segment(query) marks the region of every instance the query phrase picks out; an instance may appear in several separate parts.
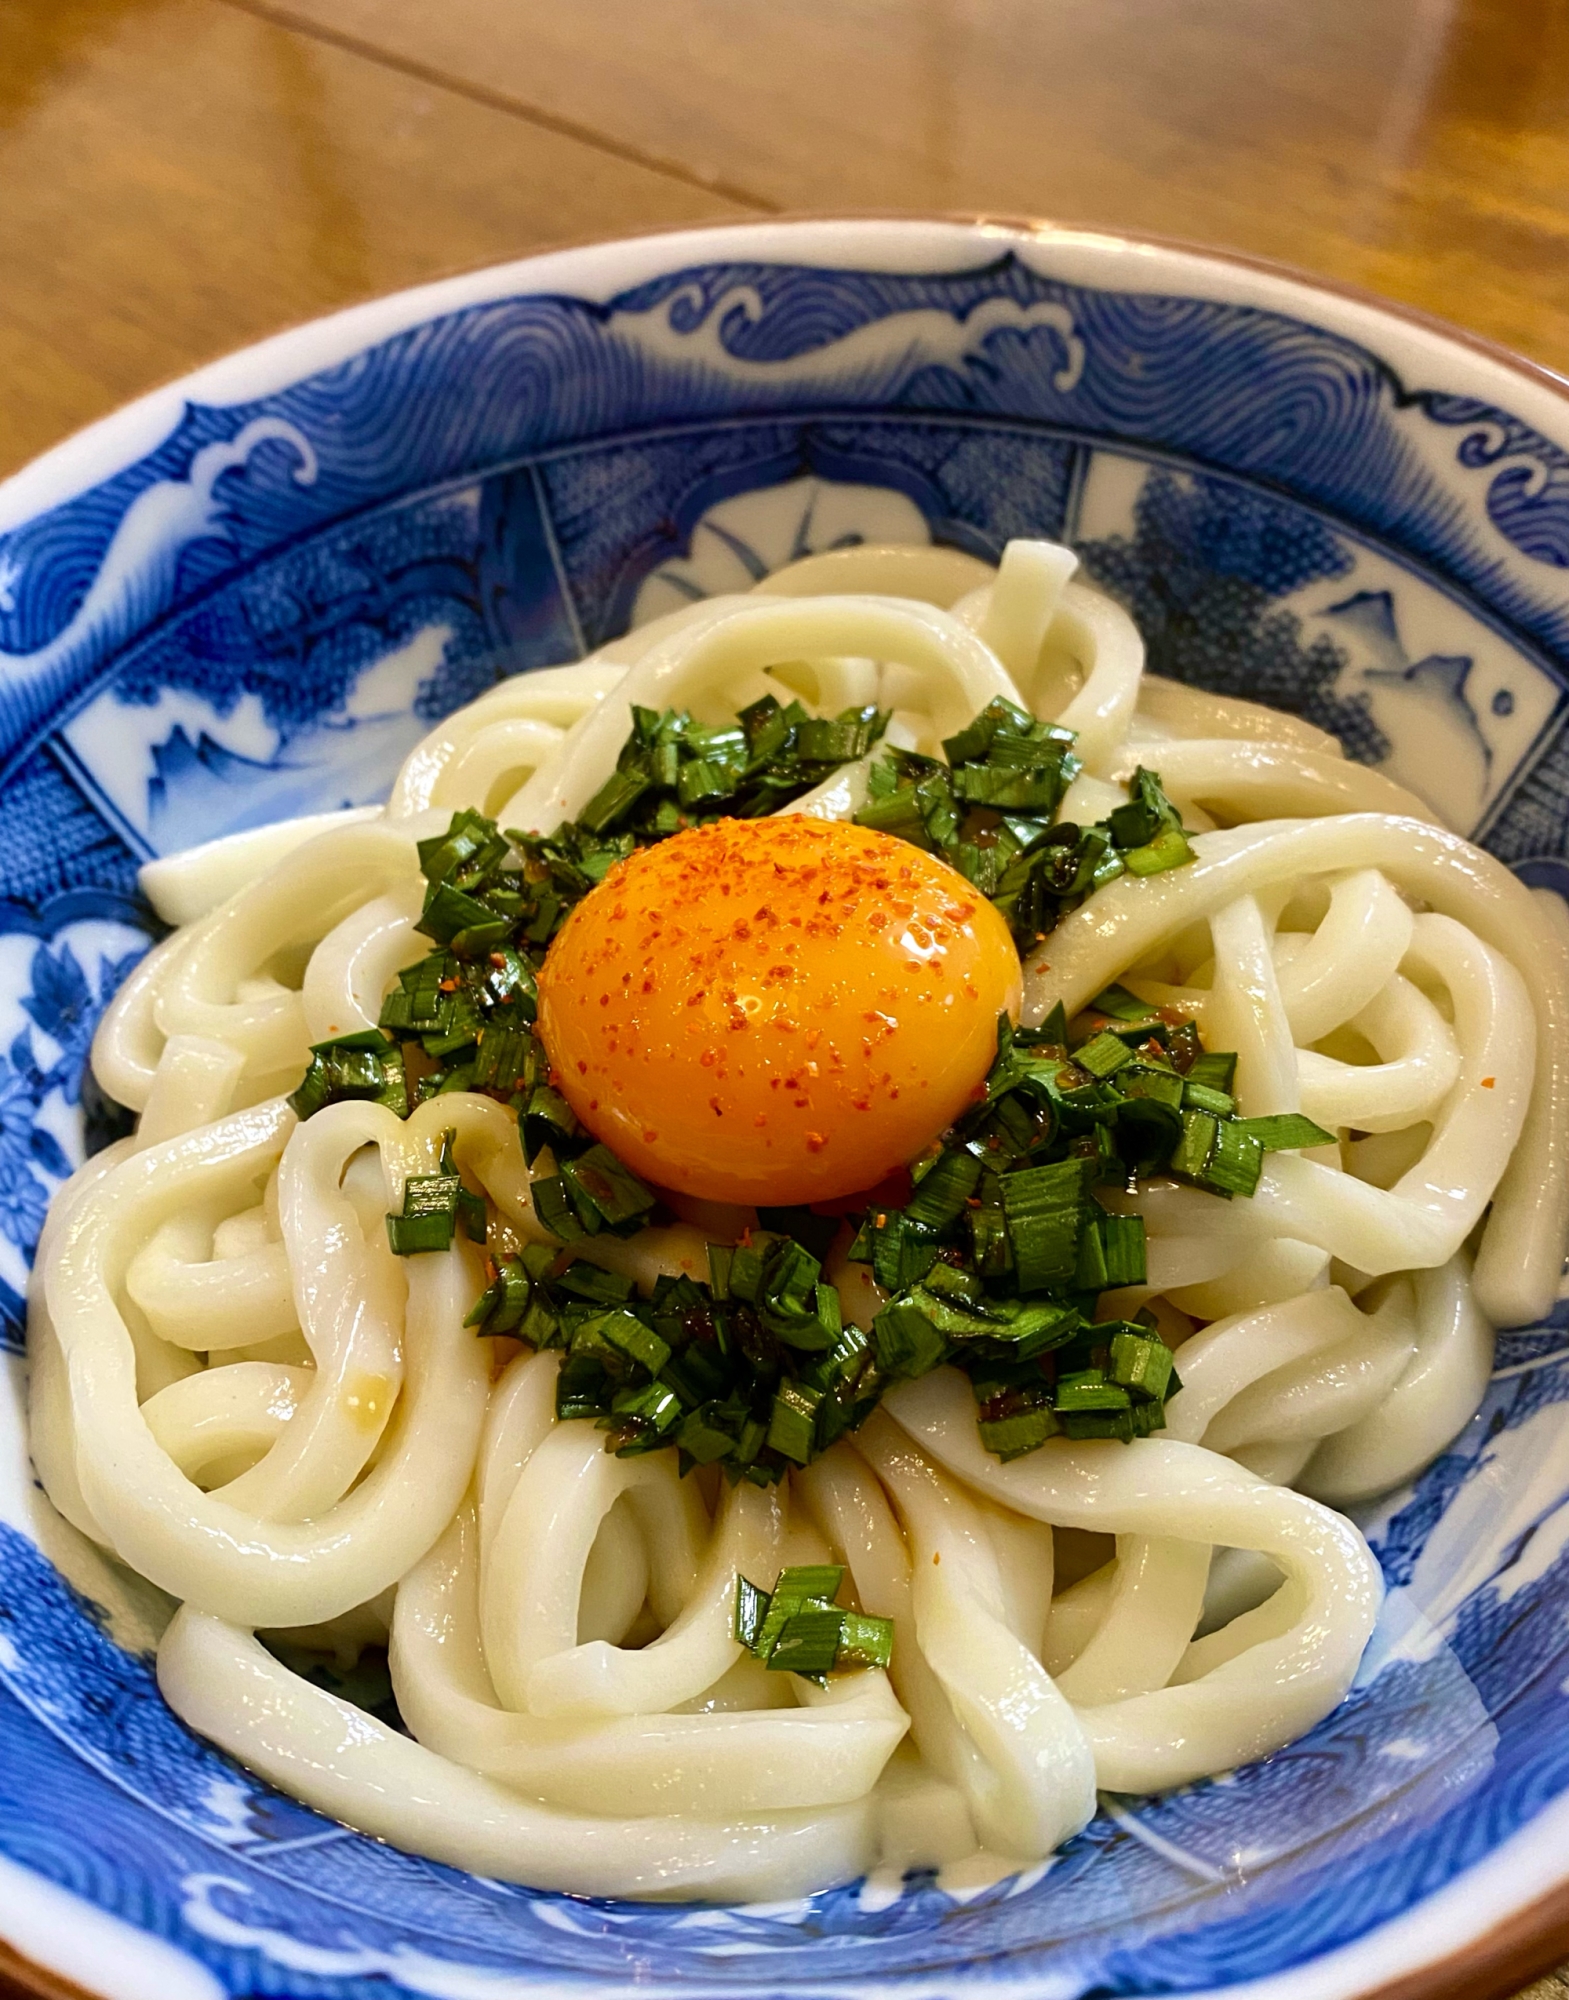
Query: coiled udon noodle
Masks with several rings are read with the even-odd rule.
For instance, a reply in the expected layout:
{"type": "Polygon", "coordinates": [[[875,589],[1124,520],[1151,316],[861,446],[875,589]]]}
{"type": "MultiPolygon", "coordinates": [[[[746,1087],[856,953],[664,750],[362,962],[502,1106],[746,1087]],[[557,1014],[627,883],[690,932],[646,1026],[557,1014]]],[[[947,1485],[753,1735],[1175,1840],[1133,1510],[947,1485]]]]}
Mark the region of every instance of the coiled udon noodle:
{"type": "MultiPolygon", "coordinates": [[[[1534,895],[1405,792],[1298,720],[1143,676],[1139,635],[1114,603],[1071,581],[1072,555],[1045,543],[1012,543],[998,571],[951,551],[846,549],[641,628],[582,663],[509,680],[436,728],[407,760],[386,807],[274,826],[150,866],[146,889],[177,930],[136,969],[104,1019],[92,1056],[102,1086],[141,1119],[57,1196],[37,1259],[31,1318],[34,1457],[54,1503],[80,1529],[180,1601],[158,1656],[161,1689],[183,1718],[271,1781],[359,1828],[450,1863],[547,1888],[606,1895],[747,1899],[795,1894],[884,1866],[1037,1860],[1087,1822],[1098,1788],[1135,1794],[1196,1779],[1288,1744],[1344,1696],[1377,1612],[1379,1575],[1359,1532],[1334,1509],[1398,1485],[1438,1453],[1474,1412],[1490,1370],[1494,1327],[1540,1316],[1557,1291],[1569,1194],[1569,954],[1534,895]],[[969,1385],[950,1370],[896,1388],[860,1431],[772,1490],[678,1475],[673,1451],[617,1459],[591,1424],[555,1420],[557,1358],[464,1330],[484,1275],[474,1248],[395,1259],[382,1227],[410,1175],[435,1172],[446,1127],[503,1248],[541,1237],[512,1114],[484,1096],[448,1093],[402,1122],[377,1104],[336,1103],[302,1125],[286,1104],[314,1041],[373,1025],[398,969],[423,955],[418,842],[464,805],[539,831],[575,815],[611,771],[634,703],[719,721],[782,684],[821,713],[871,701],[893,712],[890,740],[927,752],[999,694],[1076,731],[1083,764],[1061,816],[1095,821],[1139,761],[1156,768],[1196,834],[1193,864],[1101,891],[1041,943],[1026,965],[1025,1021],[1081,1008],[1112,980],[1197,1022],[1209,1047],[1238,1050],[1237,1094],[1248,1116],[1301,1110],[1341,1137],[1316,1155],[1273,1154],[1251,1201],[1155,1182],[1128,1198],[1147,1219],[1149,1280],[1102,1311],[1150,1307],[1181,1361],[1165,1434],[1133,1443],[1060,1441],[1006,1464],[981,1447],[969,1385]],[[732,1632],[736,1573],[767,1586],[786,1563],[843,1561],[858,1605],[895,1622],[893,1665],[812,1685],[744,1656],[732,1632]],[[255,1634],[346,1652],[384,1640],[406,1736],[291,1671],[255,1634]]],[[[682,1224],[581,1248],[639,1281],[703,1268],[703,1232],[682,1224]]],[[[842,818],[866,797],[867,764],[847,766],[790,810],[842,818]]],[[[867,1326],[881,1299],[866,1269],[839,1265],[844,1313],[867,1326]]]]}

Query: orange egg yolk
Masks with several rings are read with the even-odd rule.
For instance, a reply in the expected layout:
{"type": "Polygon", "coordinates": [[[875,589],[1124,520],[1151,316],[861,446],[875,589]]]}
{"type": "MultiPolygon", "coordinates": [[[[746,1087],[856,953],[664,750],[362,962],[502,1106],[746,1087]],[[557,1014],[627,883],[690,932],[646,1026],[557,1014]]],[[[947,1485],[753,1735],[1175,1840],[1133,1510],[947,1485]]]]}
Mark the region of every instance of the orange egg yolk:
{"type": "Polygon", "coordinates": [[[681,833],[622,862],[577,907],[551,947],[540,975],[539,1027],[559,1088],[582,1123],[646,1180],[692,1196],[772,1206],[826,1200],[869,1189],[917,1156],[974,1099],[995,1057],[997,1016],[1019,1014],[1021,963],[1002,916],[952,868],[904,842],[870,829],[801,816],[722,822],[681,833]]]}

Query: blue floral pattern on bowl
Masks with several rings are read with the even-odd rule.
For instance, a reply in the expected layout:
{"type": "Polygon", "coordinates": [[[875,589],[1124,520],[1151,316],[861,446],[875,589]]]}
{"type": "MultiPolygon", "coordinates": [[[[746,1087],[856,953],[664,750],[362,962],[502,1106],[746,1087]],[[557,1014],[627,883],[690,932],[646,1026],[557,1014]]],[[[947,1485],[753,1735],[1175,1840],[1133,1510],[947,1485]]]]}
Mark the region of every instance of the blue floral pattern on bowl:
{"type": "MultiPolygon", "coordinates": [[[[116,1123],[81,1071],[92,1024],[154,929],[135,880],[147,858],[273,817],[376,800],[429,723],[505,675],[561,661],[680,601],[746,585],[793,555],[867,539],[936,540],[988,557],[1021,532],[1071,540],[1091,577],[1135,611],[1156,671],[1298,711],[1416,791],[1547,893],[1569,891],[1569,454],[1534,424],[1482,398],[1459,348],[1442,380],[1403,377],[1400,341],[1357,337],[1282,279],[1194,279],[1194,258],[1088,277],[1083,245],[949,230],[925,263],[921,237],[867,224],[815,262],[800,230],[774,229],[770,252],[677,238],[654,275],[574,291],[501,276],[322,365],[279,371],[248,399],[192,397],[154,449],[112,453],[93,484],[10,521],[0,546],[0,1338],[19,1357],[27,1264],[51,1189],[116,1123]]],[[[1569,1805],[1569,1304],[1545,1327],[1506,1334],[1487,1403],[1450,1453],[1366,1520],[1392,1593],[1352,1697],[1307,1739],[1259,1765],[1152,1801],[1115,1798],[1048,1866],[972,1894],[921,1876],[734,1912],[596,1903],[477,1880],[363,1839],[272,1792],[182,1729],[157,1697],[149,1656],[163,1608],[54,1518],[26,1478],[14,1357],[0,1545],[0,1855],[178,1950],[183,1992],[367,2000],[395,1989],[447,2000],[628,1982],[664,1994],[951,1992],[973,1982],[1046,1994],[1185,1992],[1280,1976],[1411,1917],[1569,1805]]]]}

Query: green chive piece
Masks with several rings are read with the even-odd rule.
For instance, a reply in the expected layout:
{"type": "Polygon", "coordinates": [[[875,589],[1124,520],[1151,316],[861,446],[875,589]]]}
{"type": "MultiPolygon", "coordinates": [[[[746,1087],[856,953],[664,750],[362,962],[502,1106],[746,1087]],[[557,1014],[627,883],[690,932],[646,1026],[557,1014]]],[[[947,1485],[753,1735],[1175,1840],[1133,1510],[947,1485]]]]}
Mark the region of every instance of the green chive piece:
{"type": "Polygon", "coordinates": [[[1095,996],[1087,1011],[1100,1014],[1126,1022],[1144,1022],[1151,1018],[1153,1010],[1120,984],[1114,984],[1095,996]]]}
{"type": "Polygon", "coordinates": [[[450,1248],[453,1235],[453,1218],[450,1212],[438,1211],[412,1215],[387,1215],[386,1220],[390,1246],[394,1254],[401,1256],[439,1252],[450,1248]]]}
{"type": "Polygon", "coordinates": [[[720,1426],[713,1415],[714,1406],[710,1404],[691,1412],[684,1418],[675,1441],[696,1463],[704,1465],[718,1462],[730,1456],[738,1441],[732,1432],[720,1426]]]}
{"type": "Polygon", "coordinates": [[[597,1417],[607,1413],[612,1390],[610,1377],[598,1358],[590,1354],[571,1354],[563,1363],[557,1380],[557,1416],[560,1421],[597,1417]]]}
{"type": "Polygon", "coordinates": [[[873,1335],[878,1365],[885,1375],[900,1379],[915,1379],[940,1365],[947,1355],[946,1343],[926,1315],[917,1308],[896,1299],[881,1309],[873,1320],[873,1335]]]}
{"type": "Polygon", "coordinates": [[[1111,1380],[1125,1389],[1137,1400],[1160,1401],[1165,1397],[1172,1370],[1174,1357],[1169,1347],[1155,1337],[1123,1331],[1114,1335],[1110,1344],[1111,1380]]]}
{"type": "Polygon", "coordinates": [[[446,1250],[451,1246],[460,1215],[470,1239],[484,1242],[486,1231],[485,1200],[465,1188],[452,1160],[457,1130],[450,1127],[443,1135],[440,1172],[432,1175],[411,1176],[405,1181],[402,1213],[386,1217],[390,1245],[396,1255],[404,1256],[446,1250]]]}
{"type": "Polygon", "coordinates": [[[1184,831],[1178,826],[1167,826],[1147,844],[1122,851],[1121,859],[1128,872],[1139,877],[1148,877],[1192,861],[1194,854],[1184,831]]]}
{"type": "Polygon", "coordinates": [[[844,1613],[839,1610],[808,1605],[796,1611],[785,1620],[767,1656],[765,1664],[769,1671],[788,1671],[817,1676],[826,1674],[836,1663],[844,1633],[844,1613]]]}
{"type": "Polygon", "coordinates": [[[786,1382],[775,1392],[767,1435],[768,1445],[796,1464],[807,1465],[812,1456],[817,1408],[822,1399],[820,1393],[799,1382],[786,1382]]]}
{"type": "Polygon", "coordinates": [[[314,1044],[305,1077],[288,1101],[302,1121],[330,1103],[358,1100],[380,1102],[400,1117],[407,1117],[409,1108],[405,1073],[400,1052],[392,1040],[375,1028],[314,1044]]]}
{"type": "Polygon", "coordinates": [[[893,1620],[884,1617],[851,1611],[841,1613],[842,1623],[839,1647],[833,1664],[836,1670],[879,1668],[886,1670],[891,1664],[893,1644],[893,1620]]]}
{"type": "Polygon", "coordinates": [[[829,1672],[887,1668],[892,1658],[893,1626],[889,1619],[838,1608],[834,1602],[843,1583],[843,1569],[838,1565],[802,1566],[784,1571],[770,1594],[738,1574],[734,1618],[734,1636],[772,1671],[794,1671],[822,1683],[829,1672]]]}
{"type": "Polygon", "coordinates": [[[710,1243],[707,1247],[711,1291],[716,1299],[722,1300],[730,1298],[730,1279],[734,1250],[710,1243]]]}
{"type": "Polygon", "coordinates": [[[1189,1081],[1222,1092],[1230,1092],[1238,1059],[1234,1052],[1215,1052],[1201,1051],[1187,1072],[1189,1081]]]}
{"type": "Polygon", "coordinates": [[[1205,1185],[1216,1191],[1230,1195],[1251,1196],[1256,1189],[1262,1170],[1264,1150],[1260,1142],[1235,1121],[1221,1121],[1217,1127],[1214,1147],[1202,1176],[1205,1185]]]}
{"type": "Polygon", "coordinates": [[[1147,1176],[1164,1169],[1183,1136],[1180,1113],[1173,1107],[1156,1099],[1136,1096],[1117,1103],[1114,1128],[1098,1128],[1105,1132],[1108,1145],[1098,1152],[1102,1180],[1126,1184],[1129,1177],[1147,1176]],[[1104,1156],[1107,1150],[1115,1156],[1116,1166],[1104,1156]]]}
{"type": "Polygon", "coordinates": [[[513,1257],[498,1261],[496,1277],[465,1318],[464,1324],[477,1329],[485,1336],[513,1333],[523,1322],[533,1295],[533,1281],[522,1261],[513,1257]]]}
{"type": "Polygon", "coordinates": [[[827,1295],[831,1288],[819,1286],[821,1265],[799,1242],[783,1237],[770,1246],[764,1257],[755,1299],[763,1325],[789,1346],[810,1352],[822,1352],[831,1346],[839,1331],[837,1294],[829,1306],[827,1295]]]}
{"type": "Polygon", "coordinates": [[[874,1276],[885,1291],[898,1292],[924,1275],[936,1261],[938,1246],[935,1236],[910,1223],[903,1212],[891,1212],[872,1232],[872,1263],[874,1276]]]}
{"type": "Polygon", "coordinates": [[[873,797],[854,815],[854,823],[890,834],[920,848],[931,850],[933,843],[927,834],[916,792],[911,788],[881,798],[873,797]]]}
{"type": "Polygon", "coordinates": [[[1062,1427],[1051,1408],[1038,1408],[994,1420],[980,1419],[978,1426],[982,1441],[987,1449],[1006,1462],[1034,1451],[1052,1437],[1060,1434],[1062,1427]]]}
{"type": "Polygon", "coordinates": [[[1236,1129],[1257,1141],[1265,1152],[1306,1148],[1335,1143],[1335,1136],[1302,1114],[1277,1114],[1269,1116],[1236,1120],[1236,1129]]]}
{"type": "Polygon", "coordinates": [[[787,1620],[809,1603],[830,1607],[842,1586],[844,1571],[840,1565],[804,1565],[787,1568],[779,1575],[754,1649],[765,1659],[772,1650],[787,1620]]]}
{"type": "Polygon", "coordinates": [[[585,1224],[571,1199],[565,1179],[559,1175],[535,1178],[530,1187],[530,1194],[537,1217],[542,1227],[562,1241],[577,1241],[597,1232],[601,1225],[596,1211],[592,1216],[592,1228],[585,1224]]]}
{"type": "Polygon", "coordinates": [[[636,1288],[632,1278],[603,1268],[582,1258],[575,1258],[554,1281],[556,1287],[570,1298],[602,1306],[623,1305],[633,1297],[636,1288]]]}
{"type": "Polygon", "coordinates": [[[635,1227],[655,1205],[656,1197],[607,1147],[597,1143],[576,1158],[559,1163],[560,1177],[565,1181],[581,1220],[583,1201],[590,1203],[606,1227],[618,1232],[629,1225],[635,1227]]]}
{"type": "Polygon", "coordinates": [[[740,773],[733,765],[705,759],[698,759],[680,766],[677,782],[678,795],[681,805],[690,809],[708,806],[733,797],[737,790],[740,773]]]}
{"type": "Polygon", "coordinates": [[[994,766],[962,767],[953,773],[953,790],[956,797],[968,804],[1019,811],[1027,810],[1049,815],[1054,811],[1066,788],[1064,764],[1058,764],[1033,770],[998,768],[994,766]]]}
{"type": "Polygon", "coordinates": [[[522,1116],[521,1124],[525,1162],[531,1166],[540,1151],[547,1146],[559,1156],[578,1140],[581,1128],[565,1099],[547,1085],[539,1084],[531,1093],[522,1116]]]}
{"type": "Polygon", "coordinates": [[[764,1261],[761,1253],[749,1244],[736,1248],[731,1256],[728,1282],[731,1295],[754,1305],[758,1303],[762,1295],[764,1280],[764,1261]]]}
{"type": "Polygon", "coordinates": [[[583,1322],[573,1337],[574,1351],[581,1346],[589,1349],[600,1348],[644,1368],[656,1376],[670,1358],[671,1351],[667,1343],[630,1310],[619,1308],[583,1322]]]}
{"type": "Polygon", "coordinates": [[[771,1602],[771,1594],[750,1582],[746,1577],[738,1574],[734,1622],[734,1635],[738,1642],[749,1650],[756,1649],[771,1602]]]}
{"type": "Polygon", "coordinates": [[[1125,1099],[1139,1099],[1159,1103],[1174,1109],[1184,1104],[1184,1079],[1173,1070],[1147,1062],[1133,1061],[1116,1073],[1114,1081],[1115,1091],[1125,1099]]]}
{"type": "Polygon", "coordinates": [[[1077,1249],[1086,1181],[1085,1164],[1075,1159],[1009,1173],[1001,1179],[1001,1194],[1013,1250],[1018,1290],[1027,1293],[1071,1283],[1077,1266],[1077,1249]]]}
{"type": "Polygon", "coordinates": [[[1053,1396],[1054,1407],[1059,1416],[1072,1412],[1118,1410],[1127,1408],[1130,1400],[1127,1389],[1107,1379],[1102,1370],[1092,1368],[1059,1376],[1053,1396]]]}
{"type": "Polygon", "coordinates": [[[1104,1080],[1133,1060],[1132,1053],[1120,1037],[1103,1030],[1087,1043],[1074,1051],[1074,1061],[1098,1080],[1104,1080]]]}
{"type": "Polygon", "coordinates": [[[668,1442],[682,1420],[683,1412],[679,1397],[661,1382],[624,1386],[613,1397],[610,1415],[602,1420],[602,1427],[631,1432],[617,1448],[625,1456],[629,1449],[656,1449],[668,1442]]]}
{"type": "Polygon", "coordinates": [[[843,1584],[845,1572],[843,1564],[812,1564],[786,1567],[780,1574],[775,1587],[775,1594],[801,1599],[820,1598],[827,1602],[834,1600],[843,1584]]]}
{"type": "Polygon", "coordinates": [[[1126,1406],[1122,1408],[1070,1411],[1061,1414],[1060,1421],[1063,1436],[1074,1441],[1101,1439],[1131,1442],[1138,1433],[1138,1408],[1151,1406],[1126,1406]]]}
{"type": "Polygon", "coordinates": [[[489,1227],[487,1207],[483,1196],[459,1184],[457,1195],[457,1213],[469,1240],[483,1245],[487,1240],[489,1227]]]}
{"type": "Polygon", "coordinates": [[[1097,1222],[1106,1272],[1105,1289],[1143,1285],[1147,1278],[1147,1259],[1145,1225],[1141,1216],[1103,1214],[1097,1222]]]}
{"type": "Polygon", "coordinates": [[[1012,1267],[1012,1253],[997,1175],[985,1174],[979,1186],[978,1205],[968,1212],[973,1261],[976,1269],[984,1277],[996,1278],[1004,1276],[1012,1267]]]}
{"type": "Polygon", "coordinates": [[[510,919],[477,898],[469,895],[448,882],[433,887],[426,900],[424,912],[413,928],[461,956],[468,956],[488,949],[506,939],[511,927],[510,919]]]}
{"type": "Polygon", "coordinates": [[[649,789],[651,779],[633,771],[617,770],[605,782],[579,815],[579,823],[593,833],[604,833],[625,817],[649,789]]]}
{"type": "Polygon", "coordinates": [[[957,1218],[974,1192],[981,1175],[981,1161],[966,1151],[949,1150],[942,1153],[917,1180],[915,1193],[903,1212],[908,1223],[939,1232],[957,1218]]]}
{"type": "Polygon", "coordinates": [[[1105,1246],[1098,1210],[1088,1206],[1083,1210],[1077,1241],[1077,1252],[1072,1284],[1075,1291],[1097,1294],[1108,1288],[1110,1283],[1105,1253],[1105,1246]]]}
{"type": "Polygon", "coordinates": [[[1215,1149],[1220,1120],[1203,1110],[1184,1110],[1181,1119],[1181,1136],[1169,1159],[1172,1173],[1194,1180],[1201,1180],[1215,1149]]]}

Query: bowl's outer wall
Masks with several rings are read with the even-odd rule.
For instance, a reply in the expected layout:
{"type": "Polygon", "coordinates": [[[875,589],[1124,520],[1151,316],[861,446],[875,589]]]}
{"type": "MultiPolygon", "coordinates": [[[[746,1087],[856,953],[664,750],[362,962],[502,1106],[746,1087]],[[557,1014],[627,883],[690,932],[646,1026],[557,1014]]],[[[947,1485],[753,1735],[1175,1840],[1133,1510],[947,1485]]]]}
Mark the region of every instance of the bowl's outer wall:
{"type": "Polygon", "coordinates": [[[536,1988],[620,1981],[717,1992],[1016,1984],[1036,1993],[1195,1991],[1268,1979],[1273,1995],[1363,1992],[1477,1940],[1559,1885],[1569,1854],[1567,1317],[1505,1337],[1485,1410],[1440,1463],[1366,1522],[1393,1591],[1352,1698],[1302,1745],[1222,1783],[1106,1811],[1053,1865],[972,1900],[914,1880],[900,1897],[850,1888],[787,1909],[715,1915],[571,1901],[474,1881],[361,1840],[261,1786],[184,1732],[157,1699],[146,1655],[159,1613],[51,1516],[28,1480],[19,1416],[26,1269],[50,1190],[118,1118],[81,1080],[92,1023],[151,933],[135,871],[149,857],[273,817],[377,799],[418,734],[498,676],[575,657],[641,616],[750,581],[795,554],[857,538],[935,539],[993,558],[1014,534],[1061,537],[1141,621],[1155,670],[1299,711],[1409,786],[1549,893],[1569,886],[1569,407],[1538,380],[1359,303],[1222,261],[1065,233],[870,224],[748,228],[577,252],[377,304],[238,357],[86,435],[0,492],[0,1304],[13,1426],[0,1484],[0,1929],[85,1984],[164,1995],[468,1993],[506,1971],[536,1988]],[[51,1903],[39,1876],[94,1906],[51,1903]]]}

